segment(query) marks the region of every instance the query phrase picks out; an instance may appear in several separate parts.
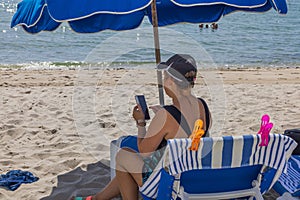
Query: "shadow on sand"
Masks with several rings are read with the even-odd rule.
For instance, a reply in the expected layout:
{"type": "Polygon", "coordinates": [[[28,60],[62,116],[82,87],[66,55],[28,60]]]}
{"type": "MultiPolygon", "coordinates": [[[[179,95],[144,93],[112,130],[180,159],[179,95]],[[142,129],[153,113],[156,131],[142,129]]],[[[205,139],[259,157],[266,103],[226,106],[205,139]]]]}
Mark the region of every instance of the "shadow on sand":
{"type": "Polygon", "coordinates": [[[53,187],[52,191],[50,195],[41,199],[42,200],[69,200],[73,196],[86,196],[90,195],[95,194],[100,191],[107,185],[110,180],[110,172],[109,161],[105,160],[101,160],[100,162],[94,163],[88,165],[86,171],[79,167],[67,173],[58,176],[58,182],[57,187],[53,187]]]}

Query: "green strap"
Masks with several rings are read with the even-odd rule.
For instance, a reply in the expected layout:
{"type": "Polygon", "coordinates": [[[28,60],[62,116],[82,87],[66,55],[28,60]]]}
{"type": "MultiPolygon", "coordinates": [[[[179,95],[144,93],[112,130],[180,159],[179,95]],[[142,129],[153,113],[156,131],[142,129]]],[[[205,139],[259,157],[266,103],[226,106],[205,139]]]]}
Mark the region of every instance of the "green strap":
{"type": "Polygon", "coordinates": [[[84,198],[82,197],[75,197],[75,199],[73,200],[84,200],[84,198]]]}

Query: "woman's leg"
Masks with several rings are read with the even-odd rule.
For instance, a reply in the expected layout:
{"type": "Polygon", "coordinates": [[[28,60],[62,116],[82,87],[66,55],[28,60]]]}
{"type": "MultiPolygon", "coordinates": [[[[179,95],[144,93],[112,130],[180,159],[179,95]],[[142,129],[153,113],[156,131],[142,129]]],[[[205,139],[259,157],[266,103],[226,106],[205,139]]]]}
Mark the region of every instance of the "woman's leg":
{"type": "Polygon", "coordinates": [[[142,186],[142,170],[144,162],[138,154],[128,149],[122,149],[117,153],[116,160],[116,177],[100,192],[96,194],[93,200],[107,200],[116,197],[121,194],[123,200],[131,200],[138,199],[138,186],[142,186]]]}
{"type": "Polygon", "coordinates": [[[140,156],[138,154],[127,149],[121,149],[123,150],[119,151],[116,157],[116,175],[119,187],[122,197],[123,200],[137,200],[139,192],[138,191],[138,186],[142,186],[142,170],[144,163],[140,156]]]}
{"type": "Polygon", "coordinates": [[[107,200],[111,199],[120,195],[119,185],[117,180],[115,176],[102,191],[96,194],[93,198],[93,200],[107,200]]]}
{"type": "MultiPolygon", "coordinates": [[[[116,177],[114,177],[102,191],[96,194],[96,195],[92,197],[92,200],[109,200],[113,198],[117,197],[121,194],[119,188],[118,183],[116,177]]],[[[75,198],[76,197],[72,197],[71,200],[74,200],[75,198]]]]}

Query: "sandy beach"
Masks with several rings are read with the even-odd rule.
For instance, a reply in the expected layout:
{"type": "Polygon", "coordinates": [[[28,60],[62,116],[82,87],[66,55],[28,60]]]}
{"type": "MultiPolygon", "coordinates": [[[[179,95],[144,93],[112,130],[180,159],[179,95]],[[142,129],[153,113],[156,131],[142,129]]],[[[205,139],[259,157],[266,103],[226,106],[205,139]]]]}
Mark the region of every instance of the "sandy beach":
{"type": "MultiPolygon", "coordinates": [[[[88,194],[103,188],[109,179],[109,147],[110,141],[124,135],[135,134],[136,129],[135,124],[131,116],[131,110],[135,103],[134,94],[145,94],[149,106],[158,104],[158,94],[156,84],[156,71],[143,69],[137,70],[114,69],[108,70],[7,70],[1,69],[0,74],[0,155],[0,171],[2,175],[10,170],[19,169],[29,171],[41,179],[31,184],[24,184],[14,192],[0,188],[0,200],[26,199],[30,200],[45,199],[66,199],[75,194],[88,194]]],[[[263,114],[269,114],[274,125],[272,133],[283,133],[285,129],[300,128],[300,68],[247,69],[234,69],[204,70],[198,76],[198,81],[194,89],[195,96],[205,98],[212,111],[213,125],[211,136],[228,135],[256,134],[260,126],[260,119],[263,114]]],[[[171,102],[166,97],[166,103],[171,102]]]]}

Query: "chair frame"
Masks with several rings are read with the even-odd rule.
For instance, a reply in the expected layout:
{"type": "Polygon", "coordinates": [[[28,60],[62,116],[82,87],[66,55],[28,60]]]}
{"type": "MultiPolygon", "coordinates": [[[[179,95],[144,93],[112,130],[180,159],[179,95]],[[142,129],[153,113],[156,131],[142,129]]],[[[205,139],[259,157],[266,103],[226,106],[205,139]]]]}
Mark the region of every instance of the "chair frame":
{"type": "Polygon", "coordinates": [[[252,188],[241,190],[234,191],[228,192],[210,193],[204,194],[206,193],[196,194],[190,194],[185,192],[183,187],[180,188],[180,193],[182,193],[182,200],[202,200],[200,199],[207,200],[226,199],[243,197],[247,197],[252,196],[250,197],[255,197],[256,200],[263,200],[263,197],[260,191],[259,185],[260,185],[257,180],[253,180],[252,184],[253,186],[252,188]]]}
{"type": "MultiPolygon", "coordinates": [[[[250,175],[253,179],[252,182],[251,187],[250,187],[246,189],[235,190],[233,191],[229,189],[228,191],[204,193],[203,192],[199,193],[190,193],[186,192],[184,186],[182,186],[181,181],[182,177],[186,175],[186,174],[191,172],[184,172],[181,174],[176,175],[175,180],[179,180],[179,183],[177,183],[177,192],[178,190],[177,197],[178,197],[182,200],[206,200],[227,199],[233,198],[248,197],[253,197],[257,200],[263,200],[263,196],[262,195],[260,186],[261,184],[261,180],[263,175],[263,171],[265,171],[266,167],[262,165],[254,165],[252,166],[248,166],[248,168],[251,167],[260,167],[260,172],[256,178],[254,178],[250,175]]],[[[166,198],[163,196],[158,196],[157,200],[158,199],[161,200],[166,198]]],[[[167,172],[169,168],[164,168],[165,172],[167,172]]],[[[199,179],[199,177],[195,176],[195,180],[199,179]]],[[[244,167],[240,167],[238,168],[242,168],[244,167]]],[[[173,175],[168,175],[171,176],[173,175]]]]}

